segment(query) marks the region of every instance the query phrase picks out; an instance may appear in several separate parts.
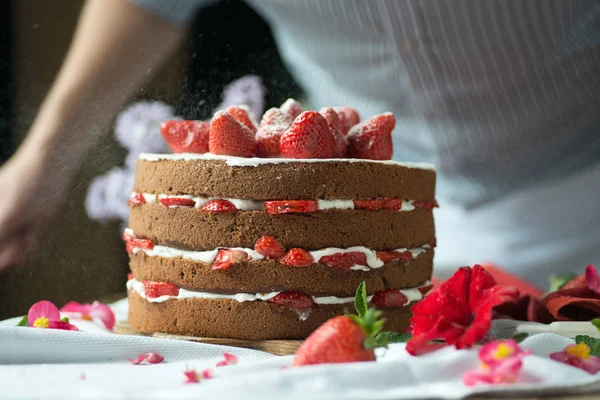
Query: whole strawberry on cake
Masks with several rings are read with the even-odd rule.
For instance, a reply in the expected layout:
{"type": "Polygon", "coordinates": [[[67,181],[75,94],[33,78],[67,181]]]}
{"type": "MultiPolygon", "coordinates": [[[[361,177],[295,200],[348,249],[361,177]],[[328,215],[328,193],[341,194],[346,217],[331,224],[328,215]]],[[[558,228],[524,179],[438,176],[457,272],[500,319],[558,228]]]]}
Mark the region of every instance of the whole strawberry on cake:
{"type": "Polygon", "coordinates": [[[352,309],[356,287],[364,280],[370,304],[384,313],[386,331],[406,331],[411,315],[409,307],[429,292],[435,241],[433,213],[436,171],[430,165],[391,161],[393,151],[391,135],[396,123],[393,114],[387,112],[361,121],[358,113],[350,107],[324,108],[318,111],[306,111],[292,98],[279,107],[266,111],[258,125],[243,105],[216,112],[211,121],[164,121],[160,130],[175,154],[142,154],[137,162],[134,188],[130,200],[130,227],[124,234],[132,273],[128,282],[129,324],[137,331],[240,339],[303,339],[329,319],[352,309]]]}

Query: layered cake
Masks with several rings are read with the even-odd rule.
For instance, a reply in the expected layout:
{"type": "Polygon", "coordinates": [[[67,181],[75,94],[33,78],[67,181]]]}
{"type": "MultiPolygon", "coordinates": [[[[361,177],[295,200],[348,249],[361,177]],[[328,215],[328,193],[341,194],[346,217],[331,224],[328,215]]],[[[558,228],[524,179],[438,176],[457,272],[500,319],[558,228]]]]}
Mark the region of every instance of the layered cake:
{"type": "MultiPolygon", "coordinates": [[[[311,150],[303,135],[311,135],[323,125],[321,119],[310,112],[282,117],[274,130],[265,125],[247,127],[233,109],[216,114],[207,127],[198,124],[183,137],[188,142],[208,140],[208,152],[169,154],[142,154],[137,162],[135,182],[130,201],[131,208],[129,226],[124,235],[130,257],[131,274],[128,283],[130,325],[139,332],[160,332],[207,337],[254,339],[303,339],[329,318],[353,310],[354,294],[359,283],[365,280],[370,304],[383,310],[386,330],[403,331],[408,327],[410,315],[409,306],[423,298],[430,289],[435,238],[432,209],[435,205],[435,170],[429,165],[404,163],[378,159],[363,159],[366,154],[384,154],[384,146],[376,149],[378,139],[361,150],[360,136],[373,127],[380,129],[382,125],[369,120],[340,128],[345,149],[336,155],[348,155],[366,151],[362,158],[333,158],[325,151],[326,158],[288,158],[291,151],[311,155],[323,149],[311,150]],[[213,143],[214,136],[247,134],[248,130],[257,143],[254,154],[240,154],[239,139],[223,150],[213,143]],[[277,141],[282,149],[267,156],[259,148],[271,145],[260,138],[277,141]],[[237,122],[233,131],[218,119],[237,122]],[[289,133],[304,132],[290,140],[289,133]]],[[[384,127],[385,135],[391,135],[393,125],[384,127]]],[[[330,122],[321,109],[322,120],[330,122]]],[[[286,115],[284,104],[281,114],[286,115]]]]}

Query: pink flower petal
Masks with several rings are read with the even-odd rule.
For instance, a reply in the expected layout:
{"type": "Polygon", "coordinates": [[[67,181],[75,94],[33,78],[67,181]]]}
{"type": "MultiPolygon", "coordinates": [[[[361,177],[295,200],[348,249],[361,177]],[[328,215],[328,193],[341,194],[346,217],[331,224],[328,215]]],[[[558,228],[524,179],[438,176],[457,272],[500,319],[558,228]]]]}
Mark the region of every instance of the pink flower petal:
{"type": "Polygon", "coordinates": [[[589,289],[598,294],[600,294],[600,277],[598,272],[595,266],[591,265],[588,265],[586,269],[585,274],[587,285],[589,289]]]}
{"type": "Polygon", "coordinates": [[[137,365],[142,364],[140,363],[146,359],[146,354],[141,354],[143,355],[139,355],[137,358],[133,359],[127,358],[128,361],[133,365],[137,365]]]}
{"type": "Polygon", "coordinates": [[[232,354],[228,353],[225,352],[224,354],[223,352],[224,360],[220,361],[215,365],[218,367],[226,366],[230,365],[234,365],[238,363],[238,357],[232,354]]]}
{"type": "Polygon", "coordinates": [[[51,302],[46,300],[42,300],[32,305],[28,313],[28,322],[29,326],[34,326],[35,321],[39,318],[46,318],[50,321],[59,321],[61,317],[58,308],[51,302]]]}
{"type": "Polygon", "coordinates": [[[486,372],[482,370],[477,369],[473,370],[466,371],[462,376],[462,380],[465,385],[470,386],[474,386],[480,383],[488,384],[492,383],[490,375],[486,372]]]}
{"type": "Polygon", "coordinates": [[[210,379],[213,377],[213,373],[212,369],[205,369],[198,373],[194,370],[190,370],[184,371],[184,375],[186,376],[186,380],[185,383],[199,383],[201,380],[210,379]]]}
{"type": "Polygon", "coordinates": [[[161,355],[160,354],[151,352],[146,354],[146,361],[151,364],[156,364],[161,363],[164,359],[165,358],[161,355]]]}
{"type": "Polygon", "coordinates": [[[66,304],[59,310],[62,312],[68,312],[85,314],[89,314],[89,305],[85,304],[81,304],[75,301],[71,301],[66,304]]]}
{"type": "Polygon", "coordinates": [[[115,323],[115,316],[113,312],[109,306],[100,302],[94,301],[90,307],[89,315],[92,317],[98,317],[102,321],[104,325],[108,330],[113,330],[115,323]]]}
{"type": "Polygon", "coordinates": [[[552,360],[576,367],[585,371],[591,374],[595,374],[600,371],[600,358],[595,356],[591,356],[587,359],[583,359],[574,355],[568,353],[565,347],[565,350],[559,352],[551,353],[549,356],[552,360]]]}
{"type": "Polygon", "coordinates": [[[201,371],[200,375],[201,375],[203,379],[209,379],[213,378],[213,370],[208,368],[201,371]]]}
{"type": "Polygon", "coordinates": [[[75,331],[79,331],[79,329],[74,325],[67,322],[61,321],[50,321],[49,324],[48,328],[52,329],[67,330],[75,331]]]}

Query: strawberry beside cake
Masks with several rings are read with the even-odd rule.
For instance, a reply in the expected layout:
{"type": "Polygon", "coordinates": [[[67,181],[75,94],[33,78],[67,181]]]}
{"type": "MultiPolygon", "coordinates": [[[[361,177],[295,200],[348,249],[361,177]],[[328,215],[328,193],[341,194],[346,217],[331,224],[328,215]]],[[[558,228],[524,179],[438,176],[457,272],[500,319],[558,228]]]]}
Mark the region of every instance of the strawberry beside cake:
{"type": "Polygon", "coordinates": [[[168,121],[160,128],[176,154],[142,154],[137,162],[135,182],[130,201],[130,226],[124,234],[132,273],[128,282],[130,326],[141,332],[160,332],[209,337],[256,339],[303,339],[328,319],[352,309],[356,287],[365,280],[370,303],[384,312],[387,330],[404,331],[408,325],[411,306],[429,292],[435,239],[432,209],[435,205],[435,171],[431,165],[391,162],[391,135],[395,122],[392,113],[382,114],[361,122],[356,111],[348,107],[304,112],[296,101],[290,99],[279,108],[268,110],[257,125],[243,106],[217,112],[211,121],[168,121]]]}

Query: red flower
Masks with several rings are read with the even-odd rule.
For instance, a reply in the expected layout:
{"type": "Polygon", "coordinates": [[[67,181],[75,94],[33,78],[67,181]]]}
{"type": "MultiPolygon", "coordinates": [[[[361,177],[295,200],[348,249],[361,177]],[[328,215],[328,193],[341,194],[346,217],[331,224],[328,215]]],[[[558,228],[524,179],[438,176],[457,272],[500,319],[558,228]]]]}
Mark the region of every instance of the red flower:
{"type": "Polygon", "coordinates": [[[46,300],[42,300],[32,305],[28,313],[28,324],[30,327],[66,330],[72,330],[77,331],[78,329],[76,326],[71,324],[67,321],[61,319],[59,309],[52,303],[46,300]]]}
{"type": "Polygon", "coordinates": [[[479,265],[472,267],[462,267],[450,278],[421,301],[411,308],[413,315],[410,328],[413,337],[407,344],[407,351],[413,355],[420,355],[448,345],[454,345],[457,349],[468,348],[482,340],[490,329],[493,309],[497,305],[511,301],[516,301],[520,295],[515,287],[497,285],[493,277],[479,265]],[[443,339],[445,343],[430,343],[431,341],[443,339]]]}

